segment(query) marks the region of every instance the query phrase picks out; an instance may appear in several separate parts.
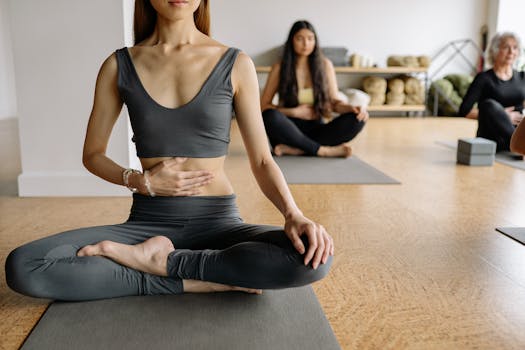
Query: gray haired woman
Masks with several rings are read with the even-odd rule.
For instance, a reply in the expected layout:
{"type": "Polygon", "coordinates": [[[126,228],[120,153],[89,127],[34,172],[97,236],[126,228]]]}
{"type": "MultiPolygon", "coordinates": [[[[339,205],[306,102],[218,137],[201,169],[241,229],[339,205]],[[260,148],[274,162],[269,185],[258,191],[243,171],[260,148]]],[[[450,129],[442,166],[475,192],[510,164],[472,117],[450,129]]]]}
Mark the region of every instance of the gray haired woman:
{"type": "Polygon", "coordinates": [[[522,120],[525,97],[525,75],[523,71],[519,72],[514,68],[521,51],[521,44],[517,35],[510,32],[497,33],[492,39],[488,51],[488,61],[494,67],[477,75],[468,90],[459,109],[459,116],[478,120],[477,136],[492,140],[497,143],[497,151],[508,151],[510,147],[510,139],[516,127],[522,120]],[[478,108],[473,108],[476,102],[478,108]]]}

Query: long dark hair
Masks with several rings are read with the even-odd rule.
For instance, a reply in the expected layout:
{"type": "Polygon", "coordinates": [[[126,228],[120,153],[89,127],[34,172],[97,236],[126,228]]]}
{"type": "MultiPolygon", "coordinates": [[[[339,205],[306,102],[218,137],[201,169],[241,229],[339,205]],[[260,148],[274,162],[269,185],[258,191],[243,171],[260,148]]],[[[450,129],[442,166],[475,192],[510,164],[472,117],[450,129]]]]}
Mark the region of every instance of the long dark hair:
{"type": "Polygon", "coordinates": [[[326,80],[324,62],[324,57],[319,46],[318,38],[315,30],[311,23],[305,20],[301,20],[294,23],[289,33],[288,38],[284,46],[282,57],[278,92],[284,107],[296,107],[298,104],[298,90],[296,74],[296,54],[293,45],[293,40],[296,33],[302,29],[308,29],[314,34],[315,40],[315,46],[313,51],[308,57],[308,63],[313,85],[314,99],[314,109],[317,115],[321,117],[325,115],[328,111],[328,90],[326,80]]]}
{"type": "MultiPolygon", "coordinates": [[[[139,43],[152,35],[153,31],[154,31],[157,19],[157,15],[156,11],[151,4],[149,0],[135,0],[134,21],[134,42],[135,44],[139,43]]],[[[207,35],[210,33],[210,21],[209,0],[201,0],[199,7],[194,13],[194,18],[195,24],[198,30],[207,35]]]]}

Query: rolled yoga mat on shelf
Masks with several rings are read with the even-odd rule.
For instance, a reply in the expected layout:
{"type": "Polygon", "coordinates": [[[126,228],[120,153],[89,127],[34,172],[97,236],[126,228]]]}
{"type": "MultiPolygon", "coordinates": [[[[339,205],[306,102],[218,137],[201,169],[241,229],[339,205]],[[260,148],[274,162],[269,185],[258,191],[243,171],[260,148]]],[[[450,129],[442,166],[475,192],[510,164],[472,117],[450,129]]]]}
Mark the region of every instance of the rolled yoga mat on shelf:
{"type": "Polygon", "coordinates": [[[515,240],[524,245],[525,245],[525,227],[503,227],[501,228],[496,228],[497,231],[515,240]]]}
{"type": "Polygon", "coordinates": [[[390,177],[373,167],[369,165],[355,156],[347,158],[329,158],[317,157],[295,156],[284,156],[280,157],[273,157],[285,176],[287,183],[292,184],[399,184],[400,182],[390,177]]]}
{"type": "Polygon", "coordinates": [[[311,287],[264,291],[262,295],[255,295],[238,292],[127,297],[84,302],[55,302],[51,304],[22,346],[23,350],[37,349],[42,350],[124,349],[128,350],[141,349],[247,349],[254,350],[279,349],[302,350],[315,349],[340,350],[339,345],[311,287]]]}

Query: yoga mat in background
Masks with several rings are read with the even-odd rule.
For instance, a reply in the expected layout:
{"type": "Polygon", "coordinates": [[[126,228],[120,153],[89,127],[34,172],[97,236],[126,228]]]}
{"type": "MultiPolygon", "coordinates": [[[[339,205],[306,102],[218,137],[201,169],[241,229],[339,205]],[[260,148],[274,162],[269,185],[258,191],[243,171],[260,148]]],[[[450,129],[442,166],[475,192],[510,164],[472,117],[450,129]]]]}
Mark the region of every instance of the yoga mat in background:
{"type": "Polygon", "coordinates": [[[51,304],[20,349],[56,350],[67,349],[83,350],[104,349],[158,349],[243,349],[258,350],[277,349],[298,350],[321,349],[332,350],[341,349],[311,287],[307,287],[270,291],[264,291],[263,295],[251,295],[238,292],[131,297],[85,302],[56,302],[51,304]]]}
{"type": "MultiPolygon", "coordinates": [[[[522,159],[518,159],[516,154],[509,152],[498,152],[495,156],[495,161],[502,164],[518,169],[525,170],[525,161],[522,159]]],[[[456,150],[457,148],[457,142],[446,140],[448,141],[436,141],[435,143],[448,148],[456,150]]]]}
{"type": "Polygon", "coordinates": [[[399,182],[364,162],[355,156],[347,158],[329,158],[317,157],[295,156],[274,157],[289,184],[399,184],[399,182]]]}
{"type": "Polygon", "coordinates": [[[525,245],[525,227],[505,227],[501,228],[496,228],[496,230],[513,239],[525,245]]]}
{"type": "Polygon", "coordinates": [[[509,166],[513,167],[518,169],[525,170],[525,162],[524,160],[519,158],[516,154],[509,152],[499,152],[501,153],[496,153],[496,162],[509,166]]]}

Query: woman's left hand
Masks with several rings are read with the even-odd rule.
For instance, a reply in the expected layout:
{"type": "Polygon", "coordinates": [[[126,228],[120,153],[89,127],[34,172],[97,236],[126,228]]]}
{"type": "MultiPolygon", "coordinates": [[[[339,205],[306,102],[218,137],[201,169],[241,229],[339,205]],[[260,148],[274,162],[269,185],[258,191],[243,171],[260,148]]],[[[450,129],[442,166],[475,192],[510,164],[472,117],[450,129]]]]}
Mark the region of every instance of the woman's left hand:
{"type": "Polygon", "coordinates": [[[355,113],[358,121],[366,122],[369,118],[369,115],[366,106],[356,106],[345,103],[343,101],[339,100],[332,100],[332,109],[337,113],[349,113],[347,112],[355,113]]]}
{"type": "Polygon", "coordinates": [[[369,119],[369,114],[367,110],[366,106],[358,106],[354,108],[356,108],[356,112],[355,113],[357,114],[356,117],[358,121],[365,122],[369,119]]]}
{"type": "Polygon", "coordinates": [[[314,269],[318,267],[320,263],[326,263],[329,256],[334,254],[334,245],[332,237],[327,232],[323,226],[307,218],[301,214],[286,218],[284,230],[289,239],[291,240],[293,245],[300,254],[305,254],[304,260],[304,264],[307,265],[311,262],[314,269]],[[309,244],[308,251],[306,251],[305,247],[300,237],[304,235],[307,236],[309,244]]]}

